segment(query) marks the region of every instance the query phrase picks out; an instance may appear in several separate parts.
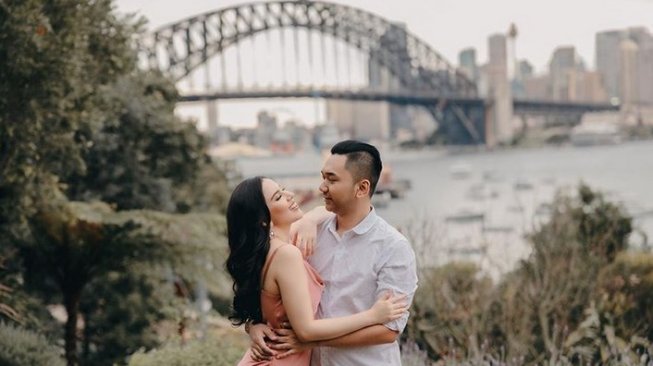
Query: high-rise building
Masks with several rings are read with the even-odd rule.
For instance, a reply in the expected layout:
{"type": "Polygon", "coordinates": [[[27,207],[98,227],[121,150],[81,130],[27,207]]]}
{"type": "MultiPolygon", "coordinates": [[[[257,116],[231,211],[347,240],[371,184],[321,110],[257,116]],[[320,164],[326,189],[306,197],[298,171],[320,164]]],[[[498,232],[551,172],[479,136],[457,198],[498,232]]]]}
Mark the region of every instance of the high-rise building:
{"type": "Polygon", "coordinates": [[[555,49],[549,65],[549,72],[551,79],[551,97],[555,100],[572,100],[574,93],[570,88],[570,74],[581,69],[582,69],[580,61],[575,49],[573,46],[563,46],[555,49]]]}
{"type": "Polygon", "coordinates": [[[603,31],[596,34],[596,42],[595,46],[596,58],[596,65],[597,71],[601,74],[609,97],[612,98],[618,98],[620,94],[620,50],[621,41],[626,38],[627,32],[620,30],[603,31]]]}
{"type": "Polygon", "coordinates": [[[534,99],[545,100],[551,98],[551,80],[549,75],[545,75],[541,76],[535,76],[525,77],[523,81],[524,87],[525,99],[534,99]]]}
{"type": "Polygon", "coordinates": [[[349,101],[345,100],[328,100],[326,103],[327,120],[333,123],[341,135],[363,140],[388,140],[390,136],[390,107],[388,103],[384,102],[349,101]]]}
{"type": "Polygon", "coordinates": [[[630,39],[637,44],[636,77],[636,83],[637,103],[640,105],[648,105],[653,104],[653,36],[647,27],[634,27],[627,30],[630,39]]]}
{"type": "Polygon", "coordinates": [[[275,115],[270,113],[266,111],[260,111],[257,115],[257,127],[254,132],[253,141],[254,145],[263,148],[269,148],[272,142],[273,136],[277,129],[277,119],[275,115]]]}
{"type": "Polygon", "coordinates": [[[650,41],[640,46],[638,54],[637,64],[638,74],[638,92],[640,103],[645,105],[653,106],[653,41],[650,41]]]}
{"type": "Polygon", "coordinates": [[[630,39],[624,39],[620,45],[620,91],[622,109],[627,112],[631,110],[634,105],[639,104],[638,85],[638,72],[637,68],[638,50],[639,48],[636,42],[630,39]]]}
{"type": "Polygon", "coordinates": [[[534,69],[531,63],[527,60],[520,60],[517,64],[517,72],[516,77],[517,75],[519,79],[522,79],[533,76],[534,70],[534,69]]]}
{"type": "Polygon", "coordinates": [[[459,60],[459,66],[462,72],[472,80],[475,82],[478,80],[479,74],[476,57],[476,50],[473,48],[468,48],[461,51],[458,56],[459,60]]]}
{"type": "Polygon", "coordinates": [[[602,77],[597,71],[589,71],[575,70],[568,73],[569,96],[569,100],[584,102],[594,102],[596,103],[608,101],[608,96],[604,86],[602,77]]]}
{"type": "Polygon", "coordinates": [[[576,52],[575,47],[571,46],[560,46],[555,49],[551,60],[549,65],[551,74],[560,73],[570,69],[575,69],[579,63],[578,56],[576,52]]]}
{"type": "Polygon", "coordinates": [[[597,68],[604,80],[609,96],[619,98],[622,103],[631,104],[653,103],[653,56],[650,50],[653,46],[653,36],[647,27],[632,27],[624,30],[615,30],[598,33],[596,37],[596,56],[597,68]],[[628,65],[622,65],[625,61],[628,65]]]}
{"type": "Polygon", "coordinates": [[[633,41],[640,47],[653,41],[653,36],[650,32],[647,27],[631,27],[626,30],[627,37],[633,41]]]}
{"type": "Polygon", "coordinates": [[[521,60],[517,62],[515,76],[511,82],[511,86],[512,92],[514,98],[522,98],[520,99],[529,98],[526,91],[525,80],[530,79],[533,75],[534,70],[532,64],[526,60],[521,60]]]}

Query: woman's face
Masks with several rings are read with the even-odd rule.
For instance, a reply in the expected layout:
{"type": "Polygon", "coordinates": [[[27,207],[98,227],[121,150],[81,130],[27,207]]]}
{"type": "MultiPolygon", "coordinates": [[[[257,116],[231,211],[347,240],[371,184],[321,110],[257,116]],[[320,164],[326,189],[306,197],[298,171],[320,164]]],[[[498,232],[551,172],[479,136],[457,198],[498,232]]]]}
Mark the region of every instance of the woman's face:
{"type": "Polygon", "coordinates": [[[289,225],[302,217],[303,213],[294,199],[294,193],[287,191],[281,187],[274,181],[265,177],[262,181],[262,189],[266,204],[270,212],[271,220],[273,225],[284,227],[289,225]]]}

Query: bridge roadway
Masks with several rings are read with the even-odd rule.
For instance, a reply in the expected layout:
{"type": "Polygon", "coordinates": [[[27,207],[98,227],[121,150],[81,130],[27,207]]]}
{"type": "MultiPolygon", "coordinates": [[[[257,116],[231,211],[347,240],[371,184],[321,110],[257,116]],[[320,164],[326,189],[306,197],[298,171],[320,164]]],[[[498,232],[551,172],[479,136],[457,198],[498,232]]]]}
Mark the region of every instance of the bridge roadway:
{"type": "MultiPolygon", "coordinates": [[[[302,88],[298,89],[274,90],[267,89],[253,90],[234,90],[187,94],[179,96],[179,102],[185,103],[190,102],[203,102],[215,100],[238,99],[264,99],[287,98],[317,98],[362,101],[384,101],[396,104],[430,106],[437,105],[443,102],[454,103],[460,106],[471,106],[486,105],[487,101],[481,98],[452,96],[448,97],[429,92],[417,93],[413,91],[407,92],[396,92],[365,90],[343,90],[327,89],[302,88]]],[[[520,99],[515,99],[512,104],[516,114],[523,113],[529,114],[564,113],[579,113],[597,111],[619,111],[619,105],[603,103],[560,101],[520,99]]]]}

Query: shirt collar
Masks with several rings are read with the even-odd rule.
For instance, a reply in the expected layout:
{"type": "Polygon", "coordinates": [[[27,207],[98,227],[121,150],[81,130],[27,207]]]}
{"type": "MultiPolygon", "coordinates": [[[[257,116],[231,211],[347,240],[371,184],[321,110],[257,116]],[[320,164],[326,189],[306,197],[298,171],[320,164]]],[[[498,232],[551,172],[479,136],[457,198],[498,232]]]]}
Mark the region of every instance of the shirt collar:
{"type": "MultiPolygon", "coordinates": [[[[377,215],[374,207],[372,205],[370,211],[366,217],[353,228],[348,231],[352,231],[358,235],[362,235],[368,232],[372,227],[376,221],[377,215]]],[[[332,220],[328,224],[328,228],[331,232],[336,233],[337,229],[336,228],[337,218],[334,216],[332,220]]]]}
{"type": "Polygon", "coordinates": [[[368,232],[372,227],[376,221],[377,217],[374,207],[372,206],[370,211],[366,217],[357,225],[351,230],[358,235],[362,235],[368,232]]]}

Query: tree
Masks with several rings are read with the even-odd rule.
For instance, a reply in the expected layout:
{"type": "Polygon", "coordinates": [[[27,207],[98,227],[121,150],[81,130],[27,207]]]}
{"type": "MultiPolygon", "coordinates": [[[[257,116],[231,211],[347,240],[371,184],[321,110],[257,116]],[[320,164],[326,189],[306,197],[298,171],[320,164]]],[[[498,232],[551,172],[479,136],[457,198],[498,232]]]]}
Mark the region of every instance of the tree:
{"type": "MultiPolygon", "coordinates": [[[[60,202],[43,206],[31,221],[32,231],[36,240],[24,248],[28,283],[38,289],[46,304],[59,299],[52,294],[59,294],[67,313],[65,328],[65,344],[66,358],[70,366],[78,363],[77,349],[79,308],[88,285],[94,280],[112,272],[125,272],[138,263],[162,270],[168,266],[184,273],[206,273],[205,269],[196,267],[196,259],[200,254],[211,259],[214,254],[221,254],[220,248],[226,248],[223,242],[224,221],[220,215],[199,214],[173,215],[143,210],[115,212],[105,203],[60,202]]],[[[214,263],[220,261],[213,256],[214,263]]]]}
{"type": "Polygon", "coordinates": [[[486,318],[489,313],[487,308],[491,302],[487,300],[491,296],[492,288],[492,281],[487,277],[483,276],[478,267],[473,263],[453,262],[440,267],[430,268],[422,268],[420,278],[422,283],[416,292],[412,315],[410,319],[411,325],[409,331],[415,337],[422,340],[421,344],[429,353],[431,357],[438,358],[455,355],[479,355],[484,340],[482,335],[489,333],[486,318]]]}
{"type": "Polygon", "coordinates": [[[58,183],[51,175],[65,175],[75,171],[84,171],[84,166],[79,155],[79,147],[85,143],[76,132],[80,127],[98,118],[101,112],[98,108],[99,88],[115,81],[117,77],[134,69],[136,57],[128,41],[139,24],[118,18],[111,10],[111,0],[58,0],[54,1],[34,0],[2,0],[0,4],[0,177],[0,240],[9,244],[17,237],[25,234],[25,217],[29,215],[34,200],[38,200],[42,185],[58,183]]]}
{"type": "MultiPolygon", "coordinates": [[[[190,277],[175,265],[178,259],[191,257],[170,248],[196,253],[200,246],[187,245],[187,240],[202,245],[214,244],[223,237],[212,222],[221,220],[212,215],[165,215],[151,211],[114,211],[143,208],[174,212],[219,211],[226,203],[226,179],[205,154],[205,141],[192,124],[182,124],[172,113],[177,96],[173,83],[157,75],[138,72],[135,66],[136,54],[130,42],[139,30],[140,23],[131,17],[121,18],[114,14],[112,0],[0,0],[0,178],[0,255],[7,259],[6,270],[0,271],[0,283],[13,290],[11,296],[1,298],[0,302],[16,309],[18,314],[38,318],[33,323],[41,327],[49,321],[44,305],[63,301],[68,311],[65,339],[68,364],[77,363],[76,320],[80,306],[94,323],[89,329],[103,329],[102,321],[113,321],[102,315],[121,310],[119,306],[105,313],[100,298],[82,298],[88,291],[114,295],[114,301],[123,302],[131,296],[144,296],[157,285],[155,271],[132,271],[131,263],[163,264],[190,277]],[[108,202],[70,202],[64,193],[74,200],[104,200],[108,202]],[[124,295],[102,286],[122,286],[124,295]],[[114,273],[122,273],[126,278],[110,281],[114,273]],[[137,243],[147,246],[133,249],[137,243]]],[[[141,336],[156,317],[155,312],[146,314],[127,325],[140,324],[141,336]]],[[[104,344],[101,339],[90,334],[88,345],[104,344]]],[[[201,247],[212,254],[215,248],[201,247]]]]}
{"type": "Polygon", "coordinates": [[[135,72],[102,89],[105,117],[95,126],[89,126],[80,133],[88,143],[81,154],[87,168],[85,172],[72,174],[64,179],[68,185],[67,194],[72,200],[100,200],[116,205],[117,209],[152,209],[170,212],[189,211],[201,196],[215,201],[204,205],[207,210],[219,210],[226,200],[226,178],[214,166],[206,154],[207,140],[196,129],[194,124],[181,121],[173,113],[177,97],[176,89],[171,82],[156,74],[135,72]],[[194,183],[211,172],[212,179],[198,188],[194,183]],[[217,194],[206,194],[218,184],[217,194]]]}
{"type": "MultiPolygon", "coordinates": [[[[548,220],[527,237],[533,249],[529,257],[523,260],[495,286],[478,275],[474,268],[451,264],[426,273],[415,297],[415,316],[410,323],[410,331],[432,356],[441,356],[453,347],[458,355],[512,362],[519,364],[540,364],[547,360],[553,363],[566,358],[568,336],[577,330],[587,318],[588,306],[593,300],[623,318],[614,321],[618,329],[626,324],[638,327],[638,334],[648,335],[651,329],[645,321],[652,315],[646,309],[650,308],[650,281],[642,280],[651,273],[650,259],[633,261],[619,255],[627,248],[627,241],[632,228],[632,220],[621,206],[605,199],[603,195],[581,183],[575,195],[559,194],[551,204],[552,212],[548,220]],[[621,286],[613,287],[613,281],[620,280],[621,286]]],[[[634,334],[624,332],[628,338],[634,334]]]]}
{"type": "Polygon", "coordinates": [[[538,362],[544,359],[556,359],[561,355],[563,338],[583,321],[585,309],[594,295],[600,270],[613,261],[616,253],[627,248],[627,240],[632,228],[631,219],[622,207],[606,200],[603,195],[581,183],[575,195],[558,195],[552,204],[552,213],[548,221],[529,236],[533,249],[529,258],[521,262],[517,268],[502,281],[500,294],[496,306],[501,309],[500,327],[508,343],[508,354],[525,357],[529,362],[538,362]]]}
{"type": "Polygon", "coordinates": [[[117,77],[134,69],[135,55],[129,44],[130,38],[139,25],[131,19],[120,19],[113,13],[110,0],[1,0],[0,5],[0,178],[0,246],[7,265],[0,273],[0,282],[13,289],[8,301],[17,311],[21,322],[33,325],[45,319],[35,319],[36,313],[43,313],[22,287],[22,266],[19,243],[29,240],[28,218],[34,214],[38,201],[49,199],[61,183],[59,176],[85,171],[85,166],[80,157],[80,147],[86,143],[77,132],[83,126],[97,120],[101,112],[98,95],[100,87],[114,82],[117,77]]]}

